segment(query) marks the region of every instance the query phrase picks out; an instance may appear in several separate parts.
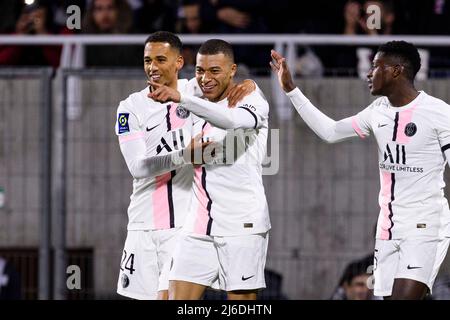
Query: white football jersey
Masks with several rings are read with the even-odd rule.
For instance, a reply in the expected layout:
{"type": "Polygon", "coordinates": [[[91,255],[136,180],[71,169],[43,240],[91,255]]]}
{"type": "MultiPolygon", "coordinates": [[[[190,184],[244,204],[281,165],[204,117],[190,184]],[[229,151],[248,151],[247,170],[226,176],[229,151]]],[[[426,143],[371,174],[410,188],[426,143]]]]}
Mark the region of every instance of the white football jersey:
{"type": "MultiPolygon", "coordinates": [[[[183,149],[190,143],[193,127],[191,114],[176,103],[160,103],[148,98],[149,88],[132,94],[126,99],[120,102],[117,112],[117,119],[115,129],[121,143],[136,139],[145,139],[147,157],[167,154],[170,152],[183,149]]],[[[129,222],[127,230],[159,230],[182,226],[191,203],[192,193],[193,166],[186,165],[180,168],[161,175],[133,180],[133,190],[128,211],[129,222]]],[[[178,80],[178,91],[185,91],[187,84],[187,80],[178,80]]]]}
{"type": "MultiPolygon", "coordinates": [[[[203,132],[203,139],[218,142],[226,149],[215,148],[215,163],[198,166],[194,169],[194,197],[190,213],[183,228],[190,232],[215,236],[229,236],[262,233],[267,231],[271,228],[268,208],[262,178],[262,164],[266,153],[268,129],[268,116],[269,108],[267,100],[256,90],[239,102],[237,108],[245,108],[255,118],[255,129],[233,129],[225,130],[215,127],[194,115],[194,132],[203,132]]],[[[228,101],[225,99],[217,103],[223,106],[228,106],[228,101]]]]}
{"type": "Polygon", "coordinates": [[[417,97],[410,103],[402,107],[393,107],[386,97],[378,98],[368,107],[353,117],[352,122],[354,130],[362,139],[373,133],[378,145],[378,152],[381,187],[379,197],[380,212],[378,221],[376,238],[381,239],[399,239],[412,235],[438,235],[442,232],[448,233],[450,224],[450,214],[444,192],[445,185],[443,175],[446,162],[444,151],[450,147],[450,105],[421,91],[417,97]]]}

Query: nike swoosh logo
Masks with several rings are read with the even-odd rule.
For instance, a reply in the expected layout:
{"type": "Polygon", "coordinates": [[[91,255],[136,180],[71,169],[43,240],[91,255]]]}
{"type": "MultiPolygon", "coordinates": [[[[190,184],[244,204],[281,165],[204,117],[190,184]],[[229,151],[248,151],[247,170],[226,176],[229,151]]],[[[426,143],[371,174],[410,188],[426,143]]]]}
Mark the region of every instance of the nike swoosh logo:
{"type": "Polygon", "coordinates": [[[242,279],[241,277],[242,281],[245,281],[255,276],[253,275],[249,277],[246,277],[242,276],[242,279]]]}
{"type": "Polygon", "coordinates": [[[421,267],[412,267],[409,265],[408,264],[407,269],[414,269],[423,268],[421,267]]]}
{"type": "Polygon", "coordinates": [[[157,125],[151,128],[146,127],[146,131],[149,132],[159,126],[160,124],[157,125]]]}
{"type": "Polygon", "coordinates": [[[389,124],[378,124],[378,128],[380,128],[388,125],[389,124]]]}

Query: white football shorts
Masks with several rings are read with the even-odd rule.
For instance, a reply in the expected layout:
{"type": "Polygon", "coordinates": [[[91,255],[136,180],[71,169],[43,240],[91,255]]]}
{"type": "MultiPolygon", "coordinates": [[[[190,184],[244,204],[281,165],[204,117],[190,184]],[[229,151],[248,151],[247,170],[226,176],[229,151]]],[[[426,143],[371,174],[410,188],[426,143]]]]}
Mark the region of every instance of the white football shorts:
{"type": "Polygon", "coordinates": [[[158,291],[164,290],[168,290],[169,285],[168,278],[169,266],[174,248],[178,237],[182,228],[171,228],[173,229],[160,230],[128,231],[120,266],[120,270],[117,288],[117,293],[130,298],[141,300],[153,300],[157,298],[158,291]]]}
{"type": "Polygon", "coordinates": [[[211,236],[192,233],[182,233],[174,251],[169,276],[169,280],[178,280],[191,282],[207,286],[212,286],[214,282],[218,280],[220,289],[227,291],[244,290],[252,290],[261,289],[266,287],[264,275],[269,235],[267,231],[266,233],[238,236],[211,236]]]}

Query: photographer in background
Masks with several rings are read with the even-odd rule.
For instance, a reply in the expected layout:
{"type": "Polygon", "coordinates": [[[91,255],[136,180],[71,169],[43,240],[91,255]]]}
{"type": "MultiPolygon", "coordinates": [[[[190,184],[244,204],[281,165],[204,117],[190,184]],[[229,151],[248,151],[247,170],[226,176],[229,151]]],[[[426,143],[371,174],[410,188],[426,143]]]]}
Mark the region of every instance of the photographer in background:
{"type": "MultiPolygon", "coordinates": [[[[59,66],[61,50],[61,46],[38,45],[36,46],[0,46],[0,65],[44,66],[51,66],[55,68],[59,66]]],[[[66,34],[71,33],[68,29],[55,27],[51,18],[49,6],[50,2],[41,0],[29,5],[24,5],[16,22],[14,34],[21,35],[36,35],[59,34],[66,34]]]]}

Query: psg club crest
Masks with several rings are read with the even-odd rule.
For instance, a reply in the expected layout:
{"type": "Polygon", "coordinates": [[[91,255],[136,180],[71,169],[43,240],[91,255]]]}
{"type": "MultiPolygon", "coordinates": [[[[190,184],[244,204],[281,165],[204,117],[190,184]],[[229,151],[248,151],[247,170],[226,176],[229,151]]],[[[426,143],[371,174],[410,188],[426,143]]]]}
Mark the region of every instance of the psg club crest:
{"type": "Polygon", "coordinates": [[[128,276],[126,274],[122,274],[121,281],[121,283],[123,288],[127,288],[128,287],[130,282],[128,276]]]}
{"type": "Polygon", "coordinates": [[[186,119],[190,114],[190,112],[183,107],[184,106],[178,105],[176,109],[176,114],[179,118],[184,119],[186,119]]]}
{"type": "Polygon", "coordinates": [[[417,126],[412,121],[405,126],[405,130],[404,132],[406,136],[411,137],[417,132],[417,126]]]}

